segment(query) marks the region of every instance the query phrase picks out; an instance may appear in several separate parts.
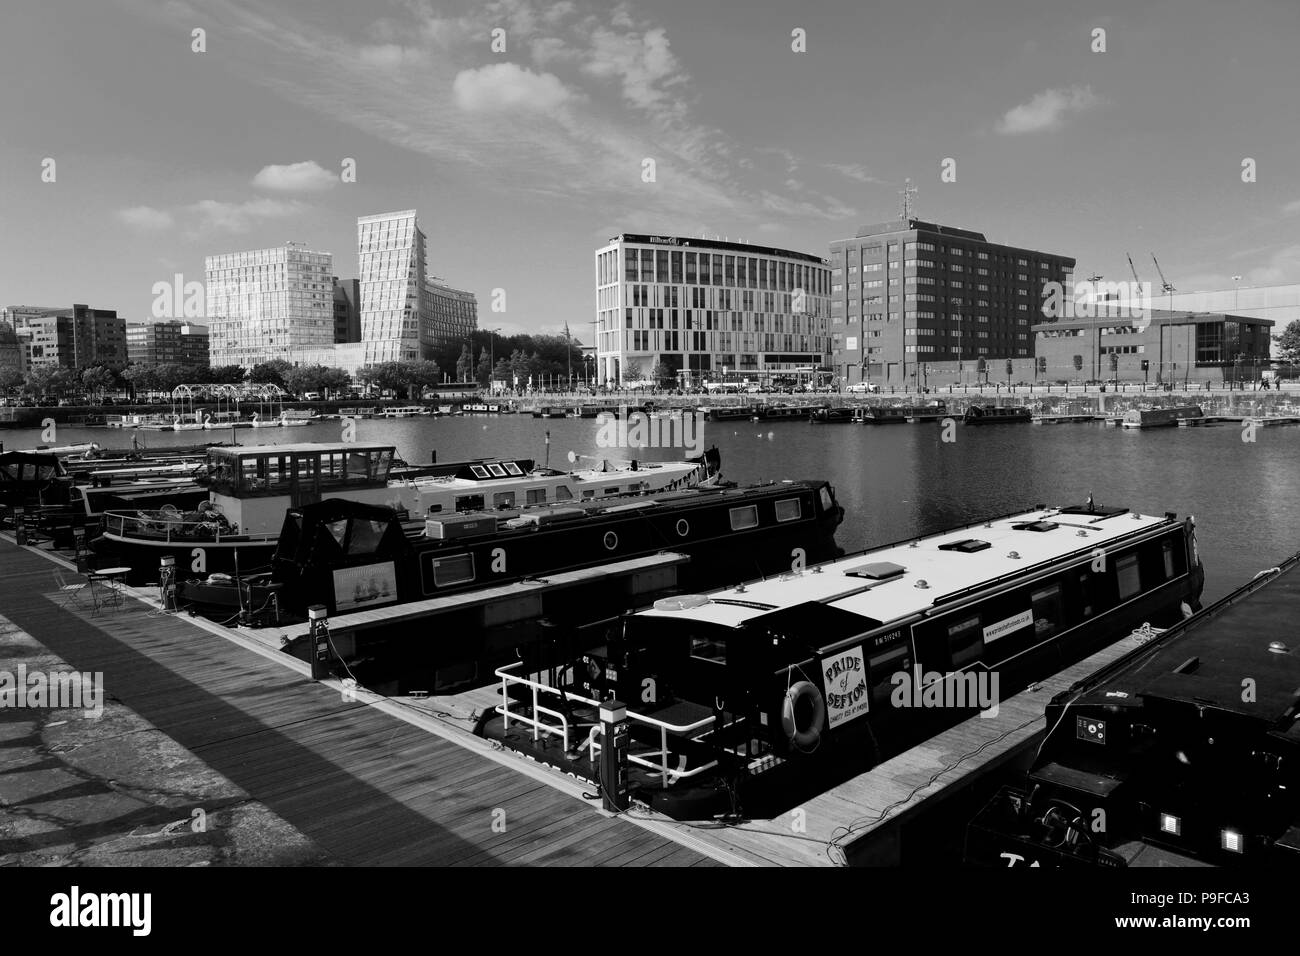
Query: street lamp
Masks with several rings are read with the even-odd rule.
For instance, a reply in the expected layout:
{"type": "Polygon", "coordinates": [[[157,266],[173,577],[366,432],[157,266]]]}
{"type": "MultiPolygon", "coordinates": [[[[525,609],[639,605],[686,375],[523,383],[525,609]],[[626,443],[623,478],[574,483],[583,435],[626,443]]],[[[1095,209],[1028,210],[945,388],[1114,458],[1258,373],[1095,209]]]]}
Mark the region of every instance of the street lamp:
{"type": "Polygon", "coordinates": [[[1234,282],[1234,311],[1238,310],[1239,304],[1238,300],[1239,296],[1239,283],[1242,279],[1242,275],[1234,275],[1232,278],[1234,282]]]}
{"type": "Polygon", "coordinates": [[[502,330],[498,327],[493,329],[489,330],[490,340],[490,358],[489,381],[488,385],[489,389],[489,393],[491,393],[493,376],[495,368],[494,351],[495,334],[502,330]]]}

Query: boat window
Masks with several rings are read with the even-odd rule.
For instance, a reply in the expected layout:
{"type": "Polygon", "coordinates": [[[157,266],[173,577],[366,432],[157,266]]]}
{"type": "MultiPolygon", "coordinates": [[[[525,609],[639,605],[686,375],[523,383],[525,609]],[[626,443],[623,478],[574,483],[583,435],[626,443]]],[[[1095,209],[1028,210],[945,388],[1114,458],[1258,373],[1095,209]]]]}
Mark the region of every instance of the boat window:
{"type": "Polygon", "coordinates": [[[498,464],[491,464],[487,466],[490,472],[493,477],[506,477],[506,472],[502,465],[498,464]]]}
{"type": "Polygon", "coordinates": [[[1174,542],[1167,540],[1162,545],[1162,550],[1164,573],[1166,580],[1171,579],[1176,575],[1174,557],[1174,542]]]}
{"type": "Polygon", "coordinates": [[[820,495],[822,507],[824,511],[830,511],[834,506],[834,502],[833,495],[829,486],[823,485],[820,490],[820,495]]]}
{"type": "Polygon", "coordinates": [[[478,495],[471,495],[457,496],[455,500],[455,507],[458,512],[483,510],[485,501],[484,496],[480,494],[478,495]]]}
{"type": "Polygon", "coordinates": [[[1083,617],[1091,617],[1095,612],[1095,588],[1093,576],[1088,570],[1081,570],[1078,574],[1079,596],[1081,610],[1083,617]]]}
{"type": "Polygon", "coordinates": [[[723,636],[698,636],[692,635],[689,654],[693,658],[719,664],[726,664],[726,642],[723,636]]]}
{"type": "Polygon", "coordinates": [[[493,507],[498,510],[503,509],[513,508],[515,504],[515,492],[498,492],[493,495],[493,507]]]}
{"type": "Polygon", "coordinates": [[[372,554],[377,550],[387,526],[385,522],[367,519],[357,519],[352,522],[352,529],[348,544],[347,551],[350,555],[372,554]]]}
{"type": "Polygon", "coordinates": [[[557,501],[563,501],[572,500],[573,495],[570,489],[567,486],[561,485],[555,488],[556,493],[555,497],[557,501]]]}
{"type": "Polygon", "coordinates": [[[619,492],[619,486],[615,486],[611,487],[608,487],[603,490],[602,496],[608,496],[617,495],[619,492]]]}
{"type": "Polygon", "coordinates": [[[756,527],[758,523],[757,510],[756,505],[738,508],[729,509],[731,530],[742,530],[756,527]]]}
{"type": "Polygon", "coordinates": [[[546,493],[545,489],[526,489],[526,501],[527,505],[542,504],[546,502],[546,493]]]}
{"type": "Polygon", "coordinates": [[[890,706],[892,694],[900,679],[895,676],[901,673],[909,684],[913,679],[911,673],[911,650],[909,644],[905,641],[891,649],[868,659],[868,675],[870,690],[871,708],[878,711],[890,706]]]}
{"type": "Polygon", "coordinates": [[[385,450],[373,451],[370,454],[371,465],[369,477],[376,481],[386,481],[392,464],[393,452],[390,448],[385,450]]]}
{"type": "Polygon", "coordinates": [[[475,576],[473,554],[462,554],[433,559],[433,569],[435,585],[439,587],[445,587],[472,581],[475,576]]]}
{"type": "Polygon", "coordinates": [[[1127,600],[1141,591],[1141,580],[1137,554],[1129,554],[1118,559],[1115,564],[1117,573],[1119,596],[1120,600],[1127,600]]]}
{"type": "Polygon", "coordinates": [[[584,489],[582,492],[582,499],[585,500],[593,499],[595,496],[595,489],[584,489]]]}
{"type": "Polygon", "coordinates": [[[433,514],[440,513],[443,509],[442,503],[438,503],[429,506],[427,510],[427,514],[433,514]]]}
{"type": "Polygon", "coordinates": [[[522,476],[523,473],[519,465],[514,462],[507,462],[502,465],[509,476],[516,477],[522,476]]]}
{"type": "Polygon", "coordinates": [[[1060,629],[1062,621],[1062,606],[1061,587],[1059,583],[1031,593],[1031,602],[1034,618],[1035,633],[1039,637],[1046,637],[1054,634],[1060,629]]]}
{"type": "Polygon", "coordinates": [[[489,477],[489,473],[485,467],[478,465],[471,465],[471,471],[474,476],[481,479],[485,479],[489,477]]]}
{"type": "Polygon", "coordinates": [[[800,502],[797,498],[781,500],[776,502],[776,520],[779,522],[785,522],[799,519],[801,515],[800,502]]]}
{"type": "Polygon", "coordinates": [[[959,669],[979,659],[983,651],[983,633],[979,616],[976,615],[948,625],[947,632],[949,646],[952,657],[952,667],[959,669]]]}
{"type": "Polygon", "coordinates": [[[342,519],[325,523],[324,527],[333,538],[341,550],[344,546],[347,532],[348,519],[342,519]]]}

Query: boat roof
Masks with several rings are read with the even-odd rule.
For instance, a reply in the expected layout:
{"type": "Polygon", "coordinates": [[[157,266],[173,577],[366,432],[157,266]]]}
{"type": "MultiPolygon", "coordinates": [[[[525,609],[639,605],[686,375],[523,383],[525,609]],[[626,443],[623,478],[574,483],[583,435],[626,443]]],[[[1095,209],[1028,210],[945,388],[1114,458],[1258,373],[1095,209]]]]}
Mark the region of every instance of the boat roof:
{"type": "Polygon", "coordinates": [[[222,455],[243,457],[270,454],[326,453],[343,452],[355,453],[374,451],[395,451],[395,446],[390,444],[376,444],[329,442],[299,442],[294,443],[214,447],[208,450],[222,455]]]}
{"type": "MultiPolygon", "coordinates": [[[[1244,588],[1180,627],[1180,633],[1163,639],[1155,646],[1130,658],[1127,666],[1109,671],[1076,702],[1113,705],[1121,692],[1148,705],[1154,700],[1164,700],[1196,707],[1211,707],[1270,722],[1281,721],[1296,704],[1300,678],[1300,640],[1296,639],[1294,622],[1300,609],[1300,554],[1283,563],[1280,573],[1244,588]],[[1252,678],[1254,695],[1244,695],[1243,679],[1252,678]],[[1272,642],[1282,642],[1278,650],[1270,650],[1272,642]]],[[[1300,739],[1300,722],[1291,719],[1277,728],[1293,739],[1300,739]]]]}
{"type": "Polygon", "coordinates": [[[1074,555],[1082,556],[1138,532],[1169,523],[1172,517],[1145,516],[1121,508],[1039,508],[856,554],[807,569],[707,594],[710,602],[683,609],[654,608],[641,611],[641,615],[695,620],[735,628],[761,615],[810,603],[823,604],[868,620],[867,628],[927,611],[946,596],[977,587],[1044,563],[1074,555]],[[944,546],[973,539],[989,546],[967,551],[944,546]]]}

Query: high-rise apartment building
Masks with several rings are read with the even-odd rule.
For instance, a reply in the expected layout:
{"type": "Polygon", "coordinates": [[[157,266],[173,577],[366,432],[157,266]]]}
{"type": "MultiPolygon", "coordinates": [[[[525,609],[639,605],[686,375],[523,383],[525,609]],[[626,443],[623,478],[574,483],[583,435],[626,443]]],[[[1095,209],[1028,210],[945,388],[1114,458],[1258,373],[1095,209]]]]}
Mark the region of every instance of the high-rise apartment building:
{"type": "Polygon", "coordinates": [[[826,259],[800,252],[715,240],[624,234],[595,251],[597,380],[607,386],[651,379],[656,366],[665,365],[682,379],[694,382],[734,376],[809,378],[830,357],[828,332],[830,273],[826,259]]]}
{"type": "Polygon", "coordinates": [[[126,328],[127,346],[129,361],[135,365],[177,364],[189,366],[205,366],[209,364],[209,330],[205,326],[177,320],[169,320],[147,323],[129,323],[126,328]]]}
{"type": "Polygon", "coordinates": [[[288,351],[329,345],[334,342],[334,315],[331,254],[303,249],[300,243],[291,243],[281,247],[206,257],[207,312],[210,322],[212,366],[239,365],[247,368],[272,359],[285,358],[288,351]]]}
{"type": "Polygon", "coordinates": [[[436,278],[430,278],[426,284],[425,291],[428,304],[428,322],[422,327],[421,338],[422,345],[436,352],[455,344],[468,342],[472,333],[477,329],[477,301],[474,293],[452,288],[436,278]]]}
{"type": "Polygon", "coordinates": [[[364,365],[394,361],[412,361],[432,356],[432,348],[422,345],[422,330],[428,319],[428,307],[425,293],[426,275],[425,235],[419,228],[415,209],[358,218],[358,268],[360,288],[361,336],[364,365]]]}
{"type": "Polygon", "coordinates": [[[927,363],[961,363],[1033,357],[1034,349],[1033,326],[1042,321],[1046,282],[1060,282],[1065,290],[1073,289],[1073,258],[987,242],[984,234],[908,218],[865,226],[854,237],[831,242],[831,330],[834,372],[843,384],[871,381],[886,385],[913,385],[918,367],[927,363]]]}
{"type": "Polygon", "coordinates": [[[4,325],[12,329],[24,352],[24,361],[28,368],[55,367],[76,370],[95,365],[125,366],[127,359],[125,320],[118,317],[114,310],[93,309],[84,304],[75,304],[70,308],[27,306],[9,306],[0,315],[4,325]]]}

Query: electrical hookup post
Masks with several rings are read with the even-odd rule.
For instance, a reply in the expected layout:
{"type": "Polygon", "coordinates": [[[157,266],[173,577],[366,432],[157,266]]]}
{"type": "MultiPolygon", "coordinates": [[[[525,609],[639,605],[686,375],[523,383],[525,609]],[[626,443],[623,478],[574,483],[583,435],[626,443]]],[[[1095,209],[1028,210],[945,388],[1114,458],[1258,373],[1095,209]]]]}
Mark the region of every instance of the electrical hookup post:
{"type": "Polygon", "coordinates": [[[175,556],[168,555],[161,558],[159,584],[161,605],[164,611],[177,611],[175,572],[175,556]]]}
{"type": "Polygon", "coordinates": [[[323,605],[314,605],[307,608],[310,624],[310,658],[311,678],[318,681],[331,677],[330,662],[330,640],[327,608],[323,605]]]}
{"type": "Polygon", "coordinates": [[[603,809],[612,813],[620,813],[627,810],[630,805],[628,793],[627,760],[629,737],[626,705],[616,700],[609,700],[601,704],[599,710],[602,737],[599,773],[603,809]]]}

